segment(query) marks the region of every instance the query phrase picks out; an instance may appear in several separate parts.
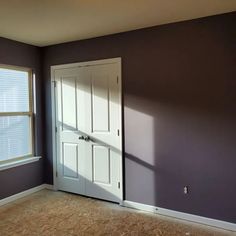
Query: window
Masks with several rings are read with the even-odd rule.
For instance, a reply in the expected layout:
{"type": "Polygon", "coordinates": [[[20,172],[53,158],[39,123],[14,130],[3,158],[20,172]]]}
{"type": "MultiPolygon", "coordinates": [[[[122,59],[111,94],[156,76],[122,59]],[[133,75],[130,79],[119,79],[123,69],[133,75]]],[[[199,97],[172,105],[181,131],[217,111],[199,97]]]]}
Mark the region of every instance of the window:
{"type": "Polygon", "coordinates": [[[32,85],[32,75],[31,70],[27,69],[17,68],[17,69],[10,67],[0,66],[0,163],[11,162],[9,161],[20,159],[27,157],[33,156],[33,120],[32,85]]]}

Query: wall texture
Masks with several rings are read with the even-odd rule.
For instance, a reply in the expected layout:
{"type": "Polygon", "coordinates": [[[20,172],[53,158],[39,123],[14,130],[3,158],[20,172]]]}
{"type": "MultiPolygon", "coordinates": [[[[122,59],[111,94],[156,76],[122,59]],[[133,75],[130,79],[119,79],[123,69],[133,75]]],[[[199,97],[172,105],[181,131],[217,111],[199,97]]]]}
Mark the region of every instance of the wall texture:
{"type": "Polygon", "coordinates": [[[236,179],[235,175],[236,159],[236,38],[236,13],[222,15],[155,27],[124,33],[92,39],[62,44],[43,48],[45,107],[45,122],[46,158],[45,175],[47,183],[52,184],[52,161],[50,87],[50,65],[118,57],[122,58],[124,118],[125,199],[133,201],[236,223],[236,179]],[[183,191],[184,186],[189,186],[189,194],[184,196],[183,191]]]}
{"type": "MultiPolygon", "coordinates": [[[[36,131],[35,129],[36,137],[35,143],[36,151],[36,155],[42,155],[43,151],[42,136],[42,99],[41,92],[42,85],[41,74],[41,62],[40,49],[36,47],[17,42],[2,38],[0,38],[0,64],[5,64],[26,67],[32,68],[36,76],[36,103],[37,115],[35,120],[36,126],[36,131]]],[[[0,171],[0,199],[1,199],[39,185],[44,183],[43,168],[43,160],[41,159],[40,161],[18,167],[0,171]]]]}

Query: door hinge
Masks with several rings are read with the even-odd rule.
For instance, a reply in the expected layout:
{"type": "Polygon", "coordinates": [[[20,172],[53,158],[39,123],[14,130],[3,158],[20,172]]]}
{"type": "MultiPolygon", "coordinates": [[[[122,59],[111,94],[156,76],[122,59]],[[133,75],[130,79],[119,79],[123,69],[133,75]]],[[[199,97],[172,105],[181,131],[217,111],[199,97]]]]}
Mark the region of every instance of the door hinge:
{"type": "Polygon", "coordinates": [[[58,177],[58,172],[56,170],[56,177],[58,177]]]}
{"type": "Polygon", "coordinates": [[[118,182],[118,189],[120,189],[120,182],[118,182]]]}
{"type": "Polygon", "coordinates": [[[117,85],[119,82],[119,76],[117,76],[117,85]]]}
{"type": "Polygon", "coordinates": [[[56,86],[56,81],[53,81],[54,85],[55,88],[56,86]]]}
{"type": "Polygon", "coordinates": [[[120,132],[118,128],[117,133],[117,135],[120,136],[120,132]]]}
{"type": "Polygon", "coordinates": [[[58,130],[56,126],[55,129],[56,134],[58,130]]]}

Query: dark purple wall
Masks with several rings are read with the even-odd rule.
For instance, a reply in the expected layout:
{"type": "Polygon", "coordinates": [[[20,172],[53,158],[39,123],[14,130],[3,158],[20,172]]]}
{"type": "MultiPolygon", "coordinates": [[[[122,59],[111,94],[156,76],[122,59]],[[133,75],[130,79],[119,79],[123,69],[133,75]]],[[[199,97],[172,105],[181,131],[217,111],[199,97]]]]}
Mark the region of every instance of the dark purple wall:
{"type": "Polygon", "coordinates": [[[46,165],[45,174],[47,183],[52,184],[52,160],[50,86],[50,65],[118,57],[122,57],[124,112],[125,189],[125,199],[142,203],[218,219],[236,223],[236,104],[236,13],[227,14],[178,23],[160,26],[124,33],[87,40],[62,44],[43,48],[45,105],[46,143],[46,165]],[[183,189],[186,184],[190,189],[189,195],[183,195],[183,189]]]}
{"type": "MultiPolygon", "coordinates": [[[[0,38],[0,64],[5,64],[26,67],[32,68],[36,76],[36,101],[37,115],[35,120],[36,126],[36,131],[35,129],[36,137],[35,143],[36,151],[36,155],[42,155],[43,151],[42,140],[42,98],[41,94],[42,90],[41,67],[41,62],[40,49],[36,47],[13,41],[8,39],[0,38]]],[[[43,170],[43,160],[25,165],[1,171],[0,172],[0,199],[4,198],[44,183],[43,170]]]]}

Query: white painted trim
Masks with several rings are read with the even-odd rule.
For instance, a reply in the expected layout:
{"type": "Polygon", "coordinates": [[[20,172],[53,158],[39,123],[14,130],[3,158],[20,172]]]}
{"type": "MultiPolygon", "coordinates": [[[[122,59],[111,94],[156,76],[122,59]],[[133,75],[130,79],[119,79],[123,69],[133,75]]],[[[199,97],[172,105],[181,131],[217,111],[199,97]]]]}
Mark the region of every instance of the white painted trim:
{"type": "Polygon", "coordinates": [[[50,190],[55,190],[54,187],[54,185],[46,184],[44,184],[45,188],[45,189],[50,190]]]}
{"type": "Polygon", "coordinates": [[[119,115],[120,121],[119,121],[120,139],[120,148],[121,152],[120,167],[120,186],[121,190],[120,201],[119,203],[123,202],[124,198],[124,185],[123,168],[123,131],[123,113],[122,106],[123,108],[122,99],[123,94],[122,85],[122,59],[120,58],[115,58],[117,59],[112,59],[112,61],[115,60],[117,64],[118,62],[119,68],[118,74],[119,80],[119,84],[118,82],[119,88],[119,115]]]}
{"type": "Polygon", "coordinates": [[[110,64],[117,63],[121,63],[121,59],[120,57],[118,58],[113,58],[97,60],[91,61],[81,62],[65,64],[55,65],[51,66],[51,71],[57,69],[57,70],[59,69],[63,69],[77,67],[92,66],[97,65],[110,64]]]}
{"type": "Polygon", "coordinates": [[[41,157],[42,156],[37,156],[35,157],[30,157],[24,158],[20,160],[16,160],[8,163],[0,164],[0,171],[15,167],[27,164],[38,161],[41,157]]]}
{"type": "Polygon", "coordinates": [[[236,224],[219,220],[204,217],[186,213],[176,211],[158,207],[153,206],[139,203],[125,200],[121,204],[122,206],[130,208],[136,209],[166,216],[177,218],[183,220],[189,221],[202,224],[219,228],[226,229],[224,230],[236,231],[236,224]]]}
{"type": "MultiPolygon", "coordinates": [[[[51,66],[51,105],[52,123],[52,127],[53,159],[53,188],[54,190],[58,190],[57,178],[56,176],[57,168],[57,160],[56,131],[55,129],[56,125],[56,112],[55,108],[56,108],[55,104],[56,100],[55,97],[54,78],[55,78],[54,73],[55,70],[62,69],[78,67],[89,66],[118,63],[120,68],[118,76],[119,76],[119,85],[120,95],[119,99],[120,111],[120,131],[121,145],[120,149],[122,154],[121,155],[123,155],[123,144],[122,125],[123,119],[122,121],[123,116],[122,103],[122,67],[121,58],[113,58],[109,59],[105,59],[92,61],[73,63],[68,64],[56,65],[51,66]]],[[[121,189],[120,204],[123,202],[124,198],[123,199],[124,194],[123,177],[123,156],[122,156],[120,166],[121,166],[120,173],[120,181],[121,189]]]]}
{"type": "Polygon", "coordinates": [[[57,147],[56,142],[57,144],[56,124],[56,108],[55,101],[56,103],[55,95],[56,97],[54,84],[55,80],[55,74],[54,76],[55,67],[53,66],[51,66],[51,105],[52,123],[52,142],[53,160],[53,181],[54,189],[57,190],[58,190],[57,175],[56,177],[57,167],[57,147]]]}
{"type": "Polygon", "coordinates": [[[44,189],[49,189],[47,188],[51,185],[43,184],[38,186],[24,191],[13,195],[6,198],[0,200],[0,206],[10,203],[19,199],[25,197],[34,193],[40,191],[44,189]]]}

